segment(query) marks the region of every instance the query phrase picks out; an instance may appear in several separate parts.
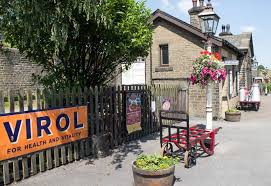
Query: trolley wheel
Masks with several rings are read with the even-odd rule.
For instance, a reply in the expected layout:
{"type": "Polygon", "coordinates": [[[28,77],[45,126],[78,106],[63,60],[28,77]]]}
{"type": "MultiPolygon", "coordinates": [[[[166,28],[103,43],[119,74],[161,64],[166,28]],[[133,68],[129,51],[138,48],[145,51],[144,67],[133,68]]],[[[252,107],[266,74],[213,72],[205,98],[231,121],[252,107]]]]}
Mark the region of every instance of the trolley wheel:
{"type": "Polygon", "coordinates": [[[171,156],[173,152],[173,145],[170,143],[166,143],[162,145],[161,152],[161,156],[171,156]]]}
{"type": "Polygon", "coordinates": [[[259,104],[255,103],[254,107],[256,112],[257,111],[259,110],[259,104]]]}
{"type": "Polygon", "coordinates": [[[195,152],[196,153],[195,151],[194,153],[195,149],[190,150],[192,151],[186,151],[184,155],[184,160],[185,168],[190,168],[196,165],[196,156],[195,152]]]}
{"type": "Polygon", "coordinates": [[[191,158],[189,152],[190,151],[186,151],[184,155],[184,160],[185,168],[190,168],[191,158]]]}

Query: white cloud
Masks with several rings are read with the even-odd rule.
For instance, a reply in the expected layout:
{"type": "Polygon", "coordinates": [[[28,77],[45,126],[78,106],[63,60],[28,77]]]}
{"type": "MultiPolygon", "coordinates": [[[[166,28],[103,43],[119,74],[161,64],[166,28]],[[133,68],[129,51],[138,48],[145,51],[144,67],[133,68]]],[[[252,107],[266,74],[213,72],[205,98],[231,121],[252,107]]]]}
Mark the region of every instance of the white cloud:
{"type": "Polygon", "coordinates": [[[240,29],[242,32],[252,32],[256,31],[256,28],[254,26],[248,25],[246,26],[241,26],[240,29]]]}
{"type": "Polygon", "coordinates": [[[183,13],[187,13],[188,11],[192,6],[192,1],[190,0],[179,0],[178,5],[178,9],[182,11],[183,13]]]}
{"type": "Polygon", "coordinates": [[[167,7],[171,6],[170,0],[161,0],[161,1],[163,5],[163,6],[167,7]]]}
{"type": "Polygon", "coordinates": [[[173,0],[160,0],[162,3],[162,9],[169,12],[174,11],[175,11],[175,8],[173,0]]]}

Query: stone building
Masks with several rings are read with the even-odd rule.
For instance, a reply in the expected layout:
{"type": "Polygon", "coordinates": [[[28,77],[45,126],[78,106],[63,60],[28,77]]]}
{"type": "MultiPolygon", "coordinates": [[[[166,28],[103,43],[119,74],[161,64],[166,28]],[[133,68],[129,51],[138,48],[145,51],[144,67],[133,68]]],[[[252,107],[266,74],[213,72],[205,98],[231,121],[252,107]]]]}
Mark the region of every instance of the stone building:
{"type": "MultiPolygon", "coordinates": [[[[153,44],[150,50],[150,53],[146,60],[146,84],[177,84],[185,85],[192,72],[192,64],[194,60],[205,48],[206,37],[199,28],[199,20],[195,16],[194,10],[198,13],[205,8],[196,6],[189,10],[191,17],[191,24],[182,21],[160,10],[154,11],[152,20],[154,25],[153,44]]],[[[237,68],[226,81],[218,85],[214,85],[213,90],[213,116],[217,118],[222,118],[224,113],[228,107],[227,97],[229,99],[229,107],[235,107],[238,101],[238,76],[236,75],[239,71],[237,63],[237,68]],[[232,86],[231,95],[229,95],[229,85],[232,86]]],[[[205,117],[206,101],[206,90],[196,85],[194,86],[190,86],[190,100],[189,111],[191,116],[201,117],[205,117]]],[[[223,59],[232,60],[240,60],[243,56],[242,52],[236,47],[224,39],[213,37],[211,40],[213,44],[213,51],[221,53],[223,59]]],[[[231,65],[226,68],[233,69],[235,65],[231,65]]]]}
{"type": "Polygon", "coordinates": [[[254,50],[252,33],[248,32],[245,32],[238,35],[233,35],[230,31],[230,25],[224,26],[223,24],[222,28],[222,32],[218,35],[225,40],[226,40],[235,46],[243,53],[243,57],[239,60],[241,60],[240,71],[240,86],[247,87],[249,90],[251,87],[253,82],[252,78],[253,76],[252,72],[253,72],[252,66],[253,68],[254,56],[254,50]]]}
{"type": "Polygon", "coordinates": [[[0,49],[0,90],[17,89],[31,89],[38,88],[38,86],[34,84],[33,80],[32,79],[32,74],[41,72],[42,68],[36,64],[32,63],[27,59],[23,57],[22,56],[17,49],[11,49],[4,48],[0,49]]]}
{"type": "MultiPolygon", "coordinates": [[[[148,56],[145,61],[145,84],[173,84],[177,85],[188,86],[189,79],[192,71],[192,64],[195,58],[199,55],[202,50],[205,50],[207,38],[201,31],[199,15],[205,8],[204,0],[197,1],[193,0],[193,7],[189,10],[190,20],[190,24],[187,23],[160,10],[154,12],[151,20],[154,26],[153,39],[153,43],[148,56]]],[[[254,55],[252,33],[243,33],[239,35],[234,35],[230,33],[230,26],[224,27],[219,37],[212,37],[211,41],[213,45],[212,51],[220,53],[224,62],[225,62],[228,75],[226,80],[219,84],[213,85],[213,116],[216,118],[224,118],[224,114],[227,109],[236,107],[239,100],[239,90],[240,86],[245,86],[250,87],[252,82],[251,71],[252,58],[254,55]]],[[[189,90],[190,94],[189,99],[190,99],[189,112],[192,117],[206,117],[206,90],[199,86],[194,86],[190,85],[189,90]]]]}

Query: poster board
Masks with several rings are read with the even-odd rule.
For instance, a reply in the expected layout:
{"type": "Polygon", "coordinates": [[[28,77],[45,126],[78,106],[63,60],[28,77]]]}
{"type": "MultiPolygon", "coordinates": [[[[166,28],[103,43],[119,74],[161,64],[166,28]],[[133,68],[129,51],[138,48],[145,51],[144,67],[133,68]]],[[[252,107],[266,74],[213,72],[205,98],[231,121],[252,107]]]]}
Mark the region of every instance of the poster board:
{"type": "Polygon", "coordinates": [[[142,102],[142,93],[140,92],[127,92],[126,95],[126,124],[127,130],[129,134],[133,132],[142,130],[141,123],[141,114],[142,108],[141,110],[142,102]]]}
{"type": "Polygon", "coordinates": [[[161,102],[161,106],[162,110],[167,111],[169,111],[171,108],[171,98],[165,97],[163,97],[161,102]]]}
{"type": "Polygon", "coordinates": [[[19,113],[15,113],[0,115],[0,149],[1,147],[0,156],[0,161],[1,161],[32,153],[79,140],[84,139],[88,137],[88,129],[87,110],[87,106],[80,106],[76,107],[73,107],[57,109],[39,111],[35,111],[19,113]]]}

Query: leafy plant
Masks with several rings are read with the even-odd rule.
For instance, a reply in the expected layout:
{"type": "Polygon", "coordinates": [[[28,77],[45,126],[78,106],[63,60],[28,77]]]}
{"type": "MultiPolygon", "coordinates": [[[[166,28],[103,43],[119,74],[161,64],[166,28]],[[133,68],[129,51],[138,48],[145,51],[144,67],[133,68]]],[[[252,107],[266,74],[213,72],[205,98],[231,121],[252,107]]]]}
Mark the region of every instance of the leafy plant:
{"type": "Polygon", "coordinates": [[[160,170],[167,169],[176,164],[179,162],[179,158],[170,157],[166,156],[162,157],[161,155],[140,155],[135,162],[135,166],[140,169],[150,171],[156,171],[160,170]]]}
{"type": "Polygon", "coordinates": [[[241,112],[239,110],[235,109],[230,109],[226,112],[234,113],[241,112]]]}
{"type": "Polygon", "coordinates": [[[266,85],[267,87],[267,91],[270,92],[271,90],[271,83],[267,84],[264,84],[263,88],[265,92],[266,85]]]}

